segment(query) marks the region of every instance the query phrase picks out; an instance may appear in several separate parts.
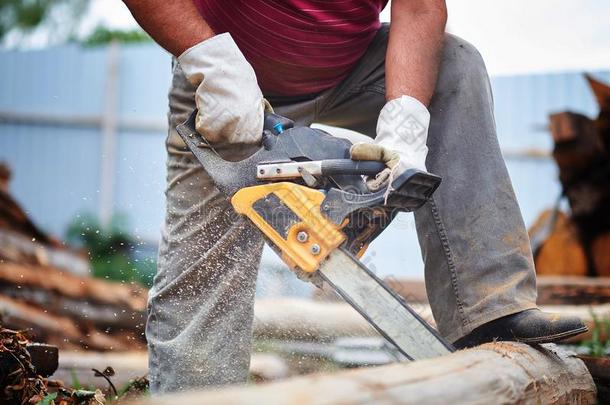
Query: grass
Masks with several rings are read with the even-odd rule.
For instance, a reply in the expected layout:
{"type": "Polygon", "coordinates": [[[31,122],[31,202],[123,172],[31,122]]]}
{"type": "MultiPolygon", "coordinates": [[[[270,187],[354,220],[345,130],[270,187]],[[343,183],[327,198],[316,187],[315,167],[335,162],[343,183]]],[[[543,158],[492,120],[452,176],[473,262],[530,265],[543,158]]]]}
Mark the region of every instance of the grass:
{"type": "Polygon", "coordinates": [[[610,319],[605,318],[601,321],[592,309],[589,310],[594,324],[591,333],[591,339],[583,342],[582,346],[587,348],[591,357],[605,357],[606,353],[610,346],[610,319]]]}

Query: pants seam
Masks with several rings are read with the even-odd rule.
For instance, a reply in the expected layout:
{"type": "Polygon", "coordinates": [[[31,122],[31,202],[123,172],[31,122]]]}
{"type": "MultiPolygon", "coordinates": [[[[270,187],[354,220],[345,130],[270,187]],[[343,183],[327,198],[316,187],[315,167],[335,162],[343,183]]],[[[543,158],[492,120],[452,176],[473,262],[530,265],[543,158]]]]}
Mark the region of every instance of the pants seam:
{"type": "Polygon", "coordinates": [[[429,202],[433,218],[439,239],[441,243],[443,251],[450,274],[451,283],[460,317],[460,321],[463,327],[467,327],[469,323],[465,314],[463,303],[460,297],[457,276],[456,268],[451,249],[439,211],[432,197],[429,202]]]}

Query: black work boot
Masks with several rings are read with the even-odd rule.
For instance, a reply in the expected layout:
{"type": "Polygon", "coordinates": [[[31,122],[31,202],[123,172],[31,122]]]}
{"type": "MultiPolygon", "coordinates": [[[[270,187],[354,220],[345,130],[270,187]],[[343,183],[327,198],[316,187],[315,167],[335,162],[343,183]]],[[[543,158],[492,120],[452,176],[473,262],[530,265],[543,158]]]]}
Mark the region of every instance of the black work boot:
{"type": "Polygon", "coordinates": [[[527,343],[547,343],[562,340],[586,332],[589,328],[577,317],[543,312],[538,309],[530,309],[500,318],[487,323],[475,329],[470,333],[454,343],[455,347],[459,349],[470,347],[496,340],[505,341],[515,341],[527,343]]]}

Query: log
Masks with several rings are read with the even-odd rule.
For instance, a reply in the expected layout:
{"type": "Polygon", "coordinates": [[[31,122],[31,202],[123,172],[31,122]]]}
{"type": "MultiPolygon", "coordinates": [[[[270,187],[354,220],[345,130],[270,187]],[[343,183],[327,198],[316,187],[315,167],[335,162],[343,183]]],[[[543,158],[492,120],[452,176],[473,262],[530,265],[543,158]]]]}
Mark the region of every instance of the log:
{"type": "Polygon", "coordinates": [[[607,399],[610,398],[610,358],[606,357],[598,357],[584,356],[578,356],[584,363],[592,376],[597,387],[599,403],[608,403],[607,399]]]}
{"type": "Polygon", "coordinates": [[[327,375],[314,375],[296,378],[280,382],[247,387],[236,387],[193,393],[185,393],[155,397],[132,402],[131,405],[210,404],[353,404],[448,403],[452,404],[491,403],[595,404],[596,400],[596,388],[592,378],[581,360],[552,345],[535,348],[523,344],[509,343],[493,343],[434,359],[409,363],[401,363],[379,367],[361,369],[327,375]]]}
{"type": "Polygon", "coordinates": [[[545,276],[537,278],[538,298],[538,305],[596,305],[610,303],[610,278],[598,278],[565,276],[545,276]]]}
{"type": "MultiPolygon", "coordinates": [[[[609,152],[610,130],[610,86],[586,76],[600,106],[600,114],[594,121],[583,115],[569,112],[550,115],[551,131],[555,144],[553,155],[559,169],[559,178],[565,195],[569,201],[571,210],[570,219],[577,229],[577,236],[586,259],[586,274],[591,276],[610,275],[610,261],[606,258],[610,244],[610,184],[607,180],[610,175],[610,156],[609,152]]],[[[556,250],[561,257],[570,257],[561,251],[562,245],[558,244],[556,250]]],[[[573,248],[573,243],[567,243],[565,247],[573,248]]],[[[537,266],[540,260],[536,257],[537,266]]]]}
{"type": "Polygon", "coordinates": [[[342,302],[323,302],[301,299],[282,298],[280,299],[271,299],[257,300],[255,304],[255,310],[253,333],[256,338],[265,339],[332,341],[338,337],[347,336],[376,336],[377,332],[350,306],[342,302]]]}
{"type": "Polygon", "coordinates": [[[586,276],[588,272],[587,256],[580,240],[577,227],[564,212],[558,212],[553,223],[553,210],[545,210],[538,218],[529,230],[530,237],[533,246],[536,271],[537,275],[580,276],[586,276]]]}
{"type": "Polygon", "coordinates": [[[80,300],[85,300],[99,304],[119,307],[135,311],[143,311],[146,307],[147,290],[132,282],[127,284],[86,277],[80,277],[64,272],[52,267],[38,266],[28,266],[12,263],[0,263],[0,285],[20,289],[25,287],[53,292],[60,296],[80,300]]]}
{"type": "MultiPolygon", "coordinates": [[[[112,378],[113,383],[118,387],[123,387],[132,379],[143,377],[148,374],[148,356],[146,351],[130,351],[118,353],[113,352],[73,351],[64,350],[59,353],[59,364],[57,370],[51,378],[60,380],[66,383],[72,383],[75,375],[82,386],[101,388],[106,388],[109,384],[102,378],[96,377],[92,369],[103,370],[110,365],[116,373],[112,378]]],[[[290,375],[290,370],[284,361],[276,355],[264,353],[253,353],[250,362],[250,378],[256,381],[271,381],[285,378],[290,375]]]]}
{"type": "MultiPolygon", "coordinates": [[[[362,337],[379,336],[375,330],[348,304],[339,302],[324,302],[301,299],[282,298],[258,300],[255,305],[254,336],[259,339],[297,340],[329,342],[341,337],[362,337]]],[[[592,331],[595,327],[594,315],[599,321],[610,320],[610,303],[592,306],[580,305],[543,305],[539,307],[545,311],[580,317],[589,328],[588,332],[582,334],[566,340],[566,342],[580,342],[590,339],[592,331]]],[[[417,307],[419,315],[434,327],[435,323],[429,306],[421,305],[417,307]]],[[[601,330],[600,338],[605,340],[605,331],[601,330]]]]}
{"type": "Polygon", "coordinates": [[[598,132],[599,133],[606,152],[610,152],[610,86],[596,79],[590,75],[586,75],[589,84],[597,100],[600,110],[598,117],[595,124],[598,132]]]}
{"type": "Polygon", "coordinates": [[[53,240],[36,226],[17,202],[8,192],[8,185],[10,178],[10,169],[7,174],[8,167],[3,164],[0,170],[0,178],[2,178],[2,182],[5,186],[0,189],[0,229],[7,229],[23,235],[31,239],[35,239],[38,241],[47,245],[54,245],[53,240]]]}
{"type": "Polygon", "coordinates": [[[117,334],[109,334],[90,325],[78,325],[74,320],[67,317],[45,312],[35,306],[4,296],[0,296],[0,322],[4,325],[16,330],[24,330],[28,336],[34,340],[52,344],[62,348],[81,348],[97,350],[125,350],[145,347],[141,337],[141,331],[127,331],[117,334]]]}
{"type": "Polygon", "coordinates": [[[0,295],[35,305],[48,312],[70,318],[80,324],[91,323],[100,328],[108,331],[131,330],[143,331],[146,320],[146,314],[144,309],[137,311],[121,306],[97,303],[93,301],[88,301],[86,297],[78,299],[63,297],[48,290],[23,287],[17,290],[0,284],[0,295]]]}
{"type": "Polygon", "coordinates": [[[0,258],[4,262],[10,262],[22,264],[45,266],[51,266],[78,276],[90,276],[90,266],[86,253],[77,251],[64,247],[50,246],[40,242],[34,238],[25,236],[12,231],[0,228],[0,258]]]}

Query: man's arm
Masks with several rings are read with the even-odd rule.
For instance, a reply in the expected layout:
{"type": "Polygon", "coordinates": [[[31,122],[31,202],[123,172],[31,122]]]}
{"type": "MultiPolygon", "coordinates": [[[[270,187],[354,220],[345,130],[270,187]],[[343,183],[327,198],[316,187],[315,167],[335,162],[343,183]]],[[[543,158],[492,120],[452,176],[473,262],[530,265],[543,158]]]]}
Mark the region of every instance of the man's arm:
{"type": "Polygon", "coordinates": [[[406,95],[416,98],[423,104],[427,106],[431,99],[435,88],[442,52],[444,34],[447,17],[445,0],[392,0],[391,5],[391,21],[389,42],[386,57],[386,97],[387,101],[406,95]]]}
{"type": "Polygon", "coordinates": [[[162,47],[175,56],[179,56],[187,49],[213,36],[213,31],[199,13],[192,0],[124,0],[124,2],[142,28],[162,47]]]}

